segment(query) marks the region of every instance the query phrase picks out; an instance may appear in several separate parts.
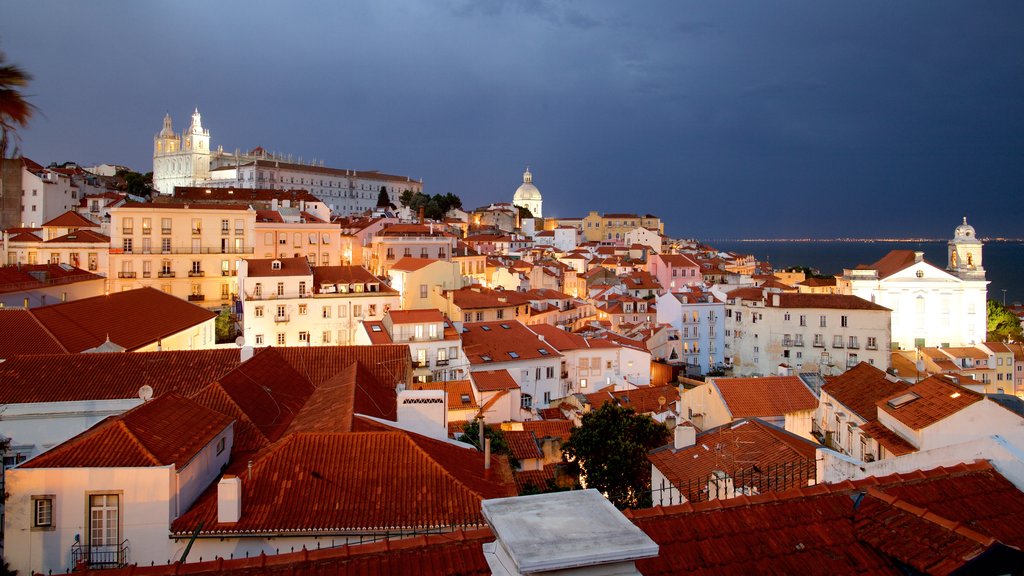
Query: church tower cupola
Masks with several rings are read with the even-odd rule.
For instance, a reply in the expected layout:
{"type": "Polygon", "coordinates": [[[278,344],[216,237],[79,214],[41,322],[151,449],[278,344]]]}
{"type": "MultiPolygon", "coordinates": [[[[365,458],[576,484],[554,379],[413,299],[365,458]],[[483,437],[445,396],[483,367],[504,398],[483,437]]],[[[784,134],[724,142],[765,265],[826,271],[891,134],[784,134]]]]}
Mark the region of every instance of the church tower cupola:
{"type": "Polygon", "coordinates": [[[532,175],[528,166],[523,174],[523,183],[516,191],[513,198],[513,205],[528,209],[534,218],[542,218],[542,206],[543,200],[540,192],[532,182],[532,175]]]}
{"type": "Polygon", "coordinates": [[[983,243],[978,238],[974,227],[967,223],[967,219],[965,216],[962,223],[954,231],[954,238],[948,242],[948,270],[962,279],[984,279],[985,273],[982,263],[982,253],[983,243]]]}

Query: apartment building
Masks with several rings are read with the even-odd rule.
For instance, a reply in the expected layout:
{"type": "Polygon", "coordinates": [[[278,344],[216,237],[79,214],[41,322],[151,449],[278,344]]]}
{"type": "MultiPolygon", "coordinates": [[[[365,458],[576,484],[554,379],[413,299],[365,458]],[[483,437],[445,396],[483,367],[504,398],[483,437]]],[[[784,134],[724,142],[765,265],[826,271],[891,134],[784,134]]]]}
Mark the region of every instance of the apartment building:
{"type": "Polygon", "coordinates": [[[462,342],[460,334],[449,320],[437,309],[392,310],[379,321],[366,320],[362,322],[356,334],[355,343],[359,345],[378,344],[408,344],[412,359],[413,377],[418,382],[453,381],[468,378],[469,364],[462,351],[462,342]]]}
{"type": "Polygon", "coordinates": [[[434,259],[449,261],[454,253],[457,245],[457,237],[438,226],[418,224],[395,224],[383,228],[369,240],[369,244],[363,247],[364,253],[363,257],[368,269],[375,275],[385,276],[392,265],[403,257],[434,259]]]}
{"type": "Polygon", "coordinates": [[[239,282],[243,314],[243,332],[246,344],[252,346],[270,346],[347,345],[354,342],[357,329],[364,320],[381,320],[390,309],[399,307],[399,294],[361,267],[347,266],[311,267],[306,257],[241,260],[239,282]]]}
{"type": "Polygon", "coordinates": [[[655,230],[660,234],[664,234],[664,225],[657,216],[649,215],[640,216],[635,214],[619,213],[602,214],[592,211],[583,220],[583,235],[586,242],[607,242],[621,244],[625,242],[626,234],[639,227],[655,230]]]}
{"type": "Polygon", "coordinates": [[[253,256],[256,211],[245,205],[215,205],[127,203],[111,209],[111,245],[109,259],[109,287],[112,292],[149,286],[202,305],[216,307],[231,303],[238,294],[237,272],[240,259],[253,256]]]}

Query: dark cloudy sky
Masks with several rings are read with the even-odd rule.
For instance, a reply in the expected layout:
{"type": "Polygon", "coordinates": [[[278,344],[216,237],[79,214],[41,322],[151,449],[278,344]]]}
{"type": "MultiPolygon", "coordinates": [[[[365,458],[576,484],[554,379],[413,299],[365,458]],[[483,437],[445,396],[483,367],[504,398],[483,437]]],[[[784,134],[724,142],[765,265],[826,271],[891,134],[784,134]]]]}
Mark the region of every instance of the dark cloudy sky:
{"type": "Polygon", "coordinates": [[[36,76],[29,92],[42,113],[23,134],[25,153],[38,162],[123,163],[141,171],[151,170],[152,139],[168,110],[180,131],[197,105],[215,144],[230,149],[260,146],[344,168],[375,169],[423,178],[428,192],[455,192],[470,206],[510,199],[528,163],[544,196],[546,215],[584,216],[586,210],[651,212],[664,216],[669,234],[704,238],[948,235],[965,213],[982,235],[1023,236],[1024,120],[1024,1],[760,1],[568,2],[482,0],[301,2],[251,1],[241,2],[2,2],[0,50],[36,76]]]}

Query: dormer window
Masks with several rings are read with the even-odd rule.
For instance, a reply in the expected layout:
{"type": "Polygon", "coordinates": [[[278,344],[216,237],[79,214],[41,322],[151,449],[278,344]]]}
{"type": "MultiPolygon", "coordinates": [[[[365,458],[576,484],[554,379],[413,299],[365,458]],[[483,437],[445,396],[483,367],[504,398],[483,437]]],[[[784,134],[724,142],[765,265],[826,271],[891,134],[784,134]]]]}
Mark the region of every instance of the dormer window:
{"type": "Polygon", "coordinates": [[[273,260],[271,264],[272,270],[281,270],[281,261],[279,260],[273,260]]]}

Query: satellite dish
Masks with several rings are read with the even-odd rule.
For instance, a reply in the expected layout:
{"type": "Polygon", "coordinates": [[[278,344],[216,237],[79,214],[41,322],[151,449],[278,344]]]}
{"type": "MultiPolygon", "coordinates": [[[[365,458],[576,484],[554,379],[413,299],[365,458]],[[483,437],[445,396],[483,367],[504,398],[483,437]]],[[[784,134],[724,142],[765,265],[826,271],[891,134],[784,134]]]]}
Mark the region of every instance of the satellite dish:
{"type": "Polygon", "coordinates": [[[239,348],[243,347],[245,343],[245,339],[244,336],[238,336],[235,341],[235,343],[239,348]]]}
{"type": "Polygon", "coordinates": [[[148,385],[144,385],[138,390],[138,395],[144,402],[152,399],[154,391],[152,387],[148,385]]]}
{"type": "Polygon", "coordinates": [[[667,401],[666,397],[662,395],[658,397],[659,409],[665,405],[667,401]]]}

